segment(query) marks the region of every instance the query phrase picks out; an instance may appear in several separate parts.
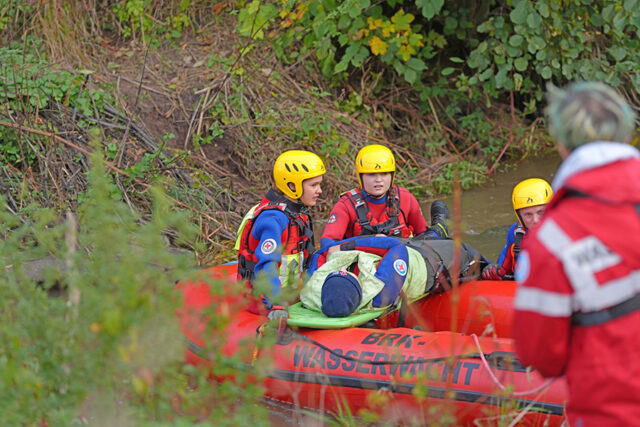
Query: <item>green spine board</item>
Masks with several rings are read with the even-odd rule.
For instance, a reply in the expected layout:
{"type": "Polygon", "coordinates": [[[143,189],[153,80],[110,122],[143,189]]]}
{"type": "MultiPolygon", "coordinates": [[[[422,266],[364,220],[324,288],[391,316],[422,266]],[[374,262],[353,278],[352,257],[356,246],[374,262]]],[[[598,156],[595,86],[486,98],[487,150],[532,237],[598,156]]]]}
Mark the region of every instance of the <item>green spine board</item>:
{"type": "Polygon", "coordinates": [[[345,317],[335,318],[327,317],[322,313],[303,307],[302,303],[300,302],[288,307],[289,317],[287,321],[289,326],[322,329],[342,329],[361,325],[380,316],[386,310],[379,310],[366,312],[355,314],[345,317]]]}

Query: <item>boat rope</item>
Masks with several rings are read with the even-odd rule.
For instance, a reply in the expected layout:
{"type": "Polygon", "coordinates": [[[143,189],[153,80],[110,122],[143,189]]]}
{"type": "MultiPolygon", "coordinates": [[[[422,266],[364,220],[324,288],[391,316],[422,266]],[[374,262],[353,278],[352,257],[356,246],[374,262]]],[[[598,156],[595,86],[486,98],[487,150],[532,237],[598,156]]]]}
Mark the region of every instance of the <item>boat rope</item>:
{"type": "MultiPolygon", "coordinates": [[[[492,369],[483,352],[478,338],[476,334],[469,335],[473,338],[475,344],[479,351],[479,356],[482,362],[490,377],[499,388],[504,391],[506,388],[495,375],[492,369]]],[[[533,389],[525,391],[514,391],[510,393],[514,396],[526,396],[539,393],[543,391],[547,388],[554,382],[556,378],[547,379],[543,384],[538,386],[533,389]]]]}
{"type": "Polygon", "coordinates": [[[266,324],[262,324],[257,330],[258,334],[257,335],[256,340],[252,354],[251,366],[254,366],[258,356],[259,352],[259,347],[263,337],[265,329],[266,324]]]}

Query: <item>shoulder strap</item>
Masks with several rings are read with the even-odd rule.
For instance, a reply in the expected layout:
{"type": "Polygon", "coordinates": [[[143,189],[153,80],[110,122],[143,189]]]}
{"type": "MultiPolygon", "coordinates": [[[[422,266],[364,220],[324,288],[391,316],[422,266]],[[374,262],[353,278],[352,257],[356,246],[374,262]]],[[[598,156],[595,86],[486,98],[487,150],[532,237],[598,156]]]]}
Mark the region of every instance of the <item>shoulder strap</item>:
{"type": "Polygon", "coordinates": [[[519,226],[515,228],[514,233],[514,245],[513,250],[514,254],[514,258],[517,262],[517,260],[520,250],[521,243],[526,233],[526,230],[522,227],[519,226]]]}

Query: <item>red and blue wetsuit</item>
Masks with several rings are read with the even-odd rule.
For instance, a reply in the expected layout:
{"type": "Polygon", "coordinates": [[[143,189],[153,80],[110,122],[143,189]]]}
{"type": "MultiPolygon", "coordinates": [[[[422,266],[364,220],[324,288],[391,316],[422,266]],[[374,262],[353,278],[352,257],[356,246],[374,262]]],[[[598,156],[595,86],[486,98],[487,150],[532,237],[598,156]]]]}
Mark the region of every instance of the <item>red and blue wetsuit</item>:
{"type": "Polygon", "coordinates": [[[513,275],[515,270],[516,263],[520,249],[521,242],[528,230],[517,223],[513,223],[510,227],[507,233],[505,246],[500,253],[497,264],[501,266],[504,270],[506,275],[513,275]]]}
{"type": "MultiPolygon", "coordinates": [[[[280,288],[287,285],[286,280],[291,269],[295,269],[296,277],[300,276],[310,255],[315,248],[312,222],[305,206],[289,200],[271,189],[263,199],[254,211],[253,218],[248,221],[243,230],[238,253],[238,279],[252,281],[257,277],[265,276],[271,287],[271,293],[277,300],[280,293],[280,288]]],[[[267,298],[263,296],[266,308],[271,309],[272,303],[267,298]]]]}
{"type": "Polygon", "coordinates": [[[372,197],[359,188],[344,193],[331,211],[329,220],[324,230],[321,241],[321,247],[329,246],[336,242],[344,239],[361,235],[382,234],[397,237],[408,237],[421,234],[427,231],[427,225],[419,205],[415,197],[405,188],[394,185],[391,198],[387,195],[377,199],[372,197]]]}

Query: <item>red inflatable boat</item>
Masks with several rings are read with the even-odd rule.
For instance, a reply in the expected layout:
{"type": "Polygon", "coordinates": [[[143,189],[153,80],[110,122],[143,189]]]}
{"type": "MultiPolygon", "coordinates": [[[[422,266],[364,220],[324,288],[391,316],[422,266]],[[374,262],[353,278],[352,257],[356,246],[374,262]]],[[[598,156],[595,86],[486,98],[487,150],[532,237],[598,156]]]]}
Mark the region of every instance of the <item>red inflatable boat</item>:
{"type": "MultiPolygon", "coordinates": [[[[457,292],[432,296],[411,305],[405,314],[391,313],[376,321],[377,328],[359,327],[333,330],[299,329],[280,336],[276,345],[266,349],[258,345],[267,318],[241,309],[244,303],[241,293],[233,297],[213,293],[207,279],[182,280],[176,288],[183,294],[183,304],[179,312],[182,331],[187,341],[186,360],[192,364],[211,364],[213,359],[220,360],[210,349],[220,348],[224,358],[233,359],[236,368],[251,371],[256,361],[263,357],[272,358],[272,364],[264,380],[266,396],[303,407],[338,413],[347,409],[356,416],[363,409],[377,413],[384,420],[397,423],[425,422],[447,416],[455,417],[457,424],[496,425],[514,422],[520,425],[561,425],[567,392],[564,380],[546,381],[534,371],[529,371],[520,366],[513,353],[512,341],[508,337],[510,333],[511,305],[515,285],[511,282],[472,282],[460,286],[457,292]],[[220,333],[210,332],[214,312],[229,315],[229,320],[220,333]],[[397,327],[398,318],[404,318],[404,327],[397,327]],[[450,303],[459,299],[457,306],[450,303]]],[[[204,272],[211,279],[225,281],[235,287],[235,263],[210,268],[204,272]]]]}

